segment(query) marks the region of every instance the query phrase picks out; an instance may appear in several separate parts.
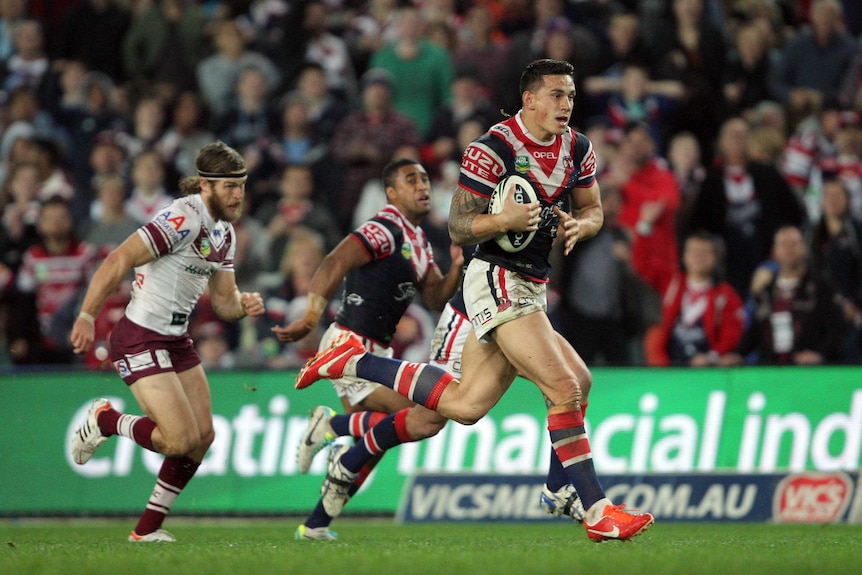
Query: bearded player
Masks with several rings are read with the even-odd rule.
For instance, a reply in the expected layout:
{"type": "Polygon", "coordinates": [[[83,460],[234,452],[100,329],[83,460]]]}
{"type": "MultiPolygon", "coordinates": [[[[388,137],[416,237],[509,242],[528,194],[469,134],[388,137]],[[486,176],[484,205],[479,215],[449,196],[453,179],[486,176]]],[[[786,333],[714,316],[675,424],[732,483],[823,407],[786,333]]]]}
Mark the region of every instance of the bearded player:
{"type": "Polygon", "coordinates": [[[235,321],[247,316],[257,317],[265,313],[261,294],[240,292],[235,281],[234,262],[236,235],[232,224],[241,217],[247,177],[245,161],[238,152],[221,142],[205,145],[196,156],[197,175],[183,178],[178,185],[185,196],[171,203],[108,255],[92,279],[70,336],[76,354],[90,350],[94,340],[94,322],[106,299],[133,268],[135,276],[131,300],[110,338],[110,359],[145,415],[120,414],[104,397],[93,401],[84,424],[73,435],[71,451],[74,462],[84,465],[110,436],[122,434],[148,450],[165,455],[154,490],[138,523],[127,539],[132,542],[174,542],[174,536],[160,527],[176,498],[193,476],[214,438],[210,389],[201,362],[188,333],[189,316],[207,286],[214,311],[222,320],[235,321]]]}

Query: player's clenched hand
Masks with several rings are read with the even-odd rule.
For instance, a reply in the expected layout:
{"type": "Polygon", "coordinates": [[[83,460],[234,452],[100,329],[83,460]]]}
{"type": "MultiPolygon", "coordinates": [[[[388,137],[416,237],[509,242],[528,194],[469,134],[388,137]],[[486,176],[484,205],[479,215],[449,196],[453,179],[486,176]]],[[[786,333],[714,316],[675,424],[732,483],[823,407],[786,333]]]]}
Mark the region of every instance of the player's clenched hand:
{"type": "Polygon", "coordinates": [[[576,244],[580,236],[580,226],[579,221],[570,214],[561,210],[558,206],[554,206],[554,210],[560,221],[557,233],[557,237],[563,236],[564,242],[564,254],[568,255],[576,244]]]}
{"type": "Polygon", "coordinates": [[[74,353],[79,354],[87,352],[92,347],[94,340],[94,331],[95,333],[94,323],[82,317],[78,317],[75,322],[70,337],[70,341],[72,344],[74,353]]]}
{"type": "Polygon", "coordinates": [[[265,311],[263,300],[259,292],[243,292],[241,295],[241,305],[242,309],[248,316],[255,317],[261,316],[265,311]]]}
{"type": "Polygon", "coordinates": [[[277,326],[272,328],[272,332],[275,333],[279,341],[284,342],[290,342],[297,341],[301,339],[311,332],[312,328],[303,319],[299,319],[284,327],[277,326]]]}

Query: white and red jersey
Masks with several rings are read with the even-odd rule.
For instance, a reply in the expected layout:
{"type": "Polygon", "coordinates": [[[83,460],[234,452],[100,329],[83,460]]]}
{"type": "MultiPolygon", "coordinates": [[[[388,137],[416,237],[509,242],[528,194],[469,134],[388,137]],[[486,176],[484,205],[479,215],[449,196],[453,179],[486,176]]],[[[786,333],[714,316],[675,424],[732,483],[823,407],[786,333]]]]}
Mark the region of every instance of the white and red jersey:
{"type": "Polygon", "coordinates": [[[480,244],[475,256],[518,273],[535,281],[546,282],[550,274],[549,253],[560,220],[553,210],[554,205],[567,213],[570,209],[573,188],[589,188],[595,183],[596,157],[592,144],[586,136],[569,128],[562,134],[547,142],[540,141],[528,132],[519,114],[495,125],[468,146],[462,157],[459,186],[483,198],[490,198],[498,182],[509,174],[518,174],[526,178],[533,184],[542,208],[539,228],[534,238],[526,248],[517,253],[505,253],[493,240],[480,244]]]}
{"type": "Polygon", "coordinates": [[[72,241],[65,252],[60,254],[52,254],[40,243],[29,248],[24,254],[17,278],[17,286],[20,291],[28,293],[36,293],[37,316],[43,333],[48,335],[52,316],[64,306],[72,301],[86,285],[96,265],[98,252],[94,246],[85,242],[72,241]]]}
{"type": "Polygon", "coordinates": [[[170,205],[164,208],[148,223],[139,229],[138,233],[156,260],[136,268],[131,301],[126,310],[127,317],[136,324],[164,335],[182,335],[187,332],[189,316],[203,293],[211,276],[219,271],[234,272],[235,238],[234,228],[230,223],[213,219],[199,193],[174,200],[170,205]]]}

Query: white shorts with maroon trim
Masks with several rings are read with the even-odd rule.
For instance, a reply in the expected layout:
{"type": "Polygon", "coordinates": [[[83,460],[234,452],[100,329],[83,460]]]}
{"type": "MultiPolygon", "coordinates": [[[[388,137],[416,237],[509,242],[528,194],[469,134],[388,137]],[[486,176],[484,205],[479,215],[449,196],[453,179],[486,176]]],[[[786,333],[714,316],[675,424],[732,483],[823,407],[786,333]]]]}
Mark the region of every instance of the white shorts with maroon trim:
{"type": "Polygon", "coordinates": [[[474,257],[468,265],[463,282],[463,289],[466,310],[477,338],[484,342],[491,342],[490,332],[496,327],[519,317],[546,310],[546,284],[529,280],[517,273],[474,257]]]}
{"type": "MultiPolygon", "coordinates": [[[[367,380],[354,377],[347,377],[331,381],[338,396],[347,399],[351,405],[357,405],[381,385],[367,380]]],[[[342,333],[352,333],[364,344],[366,349],[374,355],[391,358],[394,353],[391,347],[386,346],[379,342],[365,338],[361,335],[332,322],[320,339],[319,351],[327,350],[342,333]]]]}

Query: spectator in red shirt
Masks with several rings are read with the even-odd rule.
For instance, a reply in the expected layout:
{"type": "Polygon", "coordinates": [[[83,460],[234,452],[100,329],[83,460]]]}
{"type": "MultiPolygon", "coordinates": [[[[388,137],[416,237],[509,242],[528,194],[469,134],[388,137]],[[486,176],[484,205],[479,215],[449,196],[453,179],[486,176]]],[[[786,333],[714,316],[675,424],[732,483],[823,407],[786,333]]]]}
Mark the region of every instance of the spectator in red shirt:
{"type": "Polygon", "coordinates": [[[626,125],[619,153],[610,167],[603,184],[618,187],[622,195],[622,205],[619,217],[620,225],[627,229],[633,239],[632,265],[637,273],[659,293],[663,293],[668,281],[677,270],[679,260],[675,227],[676,215],[680,205],[680,190],[674,174],[660,157],[656,156],[656,143],[647,124],[640,121],[626,125]]]}
{"type": "Polygon", "coordinates": [[[696,232],[686,239],[683,252],[683,271],[674,275],[664,295],[662,306],[662,323],[652,329],[645,339],[645,358],[648,365],[653,366],[677,365],[695,367],[718,365],[724,356],[734,351],[742,338],[745,319],[744,303],[730,284],[716,278],[719,265],[719,248],[713,236],[706,232],[696,232]]]}

